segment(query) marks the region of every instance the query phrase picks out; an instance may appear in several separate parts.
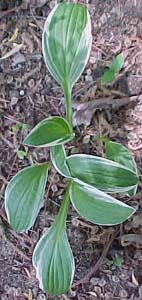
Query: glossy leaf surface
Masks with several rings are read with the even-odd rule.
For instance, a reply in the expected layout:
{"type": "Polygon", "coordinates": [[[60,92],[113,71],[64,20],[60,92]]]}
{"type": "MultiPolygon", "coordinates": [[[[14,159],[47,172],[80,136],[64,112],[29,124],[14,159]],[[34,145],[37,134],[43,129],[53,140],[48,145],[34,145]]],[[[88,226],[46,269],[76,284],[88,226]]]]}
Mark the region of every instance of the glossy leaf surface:
{"type": "Polygon", "coordinates": [[[71,177],[71,175],[69,171],[68,167],[66,163],[66,155],[65,150],[63,145],[56,145],[58,146],[54,146],[50,148],[50,154],[52,162],[56,170],[63,176],[67,177],[71,177]]]}
{"type": "Polygon", "coordinates": [[[89,14],[86,7],[78,3],[61,3],[56,6],[49,15],[46,21],[44,28],[42,40],[42,46],[44,59],[47,66],[49,70],[52,75],[60,85],[64,88],[68,82],[71,89],[74,84],[80,76],[86,65],[90,52],[92,40],[91,31],[91,23],[89,14]]]}
{"type": "Polygon", "coordinates": [[[48,163],[43,163],[45,164],[35,165],[31,166],[24,169],[15,175],[9,183],[6,189],[5,196],[5,207],[9,223],[14,230],[18,232],[23,232],[29,229],[33,226],[42,204],[45,187],[47,178],[48,168],[48,163]]]}
{"type": "Polygon", "coordinates": [[[88,185],[84,185],[80,183],[80,184],[76,182],[73,182],[70,188],[70,197],[73,205],[80,215],[87,220],[96,224],[103,225],[114,225],[122,223],[124,221],[132,215],[135,211],[133,208],[125,204],[118,200],[117,200],[101,191],[88,185]]]}
{"type": "MultiPolygon", "coordinates": [[[[137,174],[137,167],[134,159],[132,155],[128,150],[128,149],[121,144],[114,142],[110,141],[106,141],[105,144],[106,154],[106,158],[112,160],[121,164],[125,166],[137,174]]],[[[137,184],[136,187],[130,191],[129,190],[128,194],[133,195],[135,195],[137,187],[137,184]]]]}
{"type": "Polygon", "coordinates": [[[52,145],[62,144],[72,139],[73,139],[74,135],[70,126],[66,120],[64,118],[60,117],[50,117],[48,118],[43,120],[36,125],[25,139],[23,143],[26,145],[37,147],[54,146],[52,145]]]}
{"type": "Polygon", "coordinates": [[[42,289],[46,292],[51,295],[59,295],[67,292],[71,285],[74,273],[74,260],[72,252],[67,238],[66,231],[66,218],[69,205],[69,194],[67,190],[61,207],[57,216],[53,224],[49,230],[45,233],[36,246],[33,255],[33,264],[36,270],[38,281],[39,279],[41,289],[42,289]]]}
{"type": "Polygon", "coordinates": [[[129,169],[118,163],[113,161],[98,157],[89,155],[81,154],[78,154],[70,156],[67,159],[67,164],[71,173],[72,177],[76,178],[105,192],[118,192],[127,191],[133,188],[136,184],[138,179],[136,174],[129,169]]]}

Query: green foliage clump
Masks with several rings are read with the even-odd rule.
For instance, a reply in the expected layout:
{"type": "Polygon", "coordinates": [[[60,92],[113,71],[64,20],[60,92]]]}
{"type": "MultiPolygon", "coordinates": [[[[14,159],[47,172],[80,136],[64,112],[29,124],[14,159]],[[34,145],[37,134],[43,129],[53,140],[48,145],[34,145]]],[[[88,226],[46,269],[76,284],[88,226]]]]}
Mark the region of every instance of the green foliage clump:
{"type": "MultiPolygon", "coordinates": [[[[84,70],[90,54],[92,39],[90,17],[86,7],[80,4],[62,3],[56,6],[47,18],[43,31],[42,46],[44,59],[49,71],[62,88],[64,93],[66,109],[66,119],[58,116],[48,118],[40,122],[28,135],[24,141],[24,145],[35,147],[50,147],[50,153],[51,161],[33,165],[22,170],[13,177],[6,188],[5,197],[5,208],[9,222],[13,229],[19,232],[24,232],[31,228],[34,224],[41,207],[49,170],[52,163],[56,170],[67,179],[67,186],[60,209],[57,216],[50,229],[48,229],[40,239],[34,250],[33,257],[33,262],[40,285],[41,289],[51,295],[57,295],[68,292],[73,279],[75,267],[74,258],[68,240],[66,230],[66,220],[70,201],[79,214],[87,220],[99,225],[113,225],[121,223],[131,216],[135,211],[135,209],[111,196],[110,193],[124,193],[128,195],[134,195],[136,191],[138,179],[136,165],[131,155],[126,148],[121,145],[114,142],[106,141],[106,158],[99,157],[83,154],[72,155],[67,157],[64,144],[73,139],[75,135],[73,131],[72,120],[71,91],[74,85],[84,70]]],[[[117,62],[113,61],[111,69],[118,71],[117,62]]],[[[25,154],[19,152],[20,156],[25,154]]]]}

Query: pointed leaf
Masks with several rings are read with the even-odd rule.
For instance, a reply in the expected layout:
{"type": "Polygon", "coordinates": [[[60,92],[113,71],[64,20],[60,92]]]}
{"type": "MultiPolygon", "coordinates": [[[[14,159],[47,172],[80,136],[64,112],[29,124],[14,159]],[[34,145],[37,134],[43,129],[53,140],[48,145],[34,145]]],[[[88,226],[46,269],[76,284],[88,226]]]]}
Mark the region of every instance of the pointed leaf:
{"type": "Polygon", "coordinates": [[[72,252],[67,238],[66,231],[66,221],[67,213],[69,205],[69,186],[68,186],[61,206],[58,214],[53,224],[49,230],[44,235],[39,241],[35,248],[33,255],[33,264],[35,268],[37,273],[37,277],[39,280],[41,289],[42,289],[46,292],[51,295],[59,295],[68,291],[71,285],[74,273],[74,260],[72,252]]]}
{"type": "Polygon", "coordinates": [[[49,70],[52,75],[56,80],[63,88],[68,83],[71,89],[74,84],[78,79],[83,71],[86,65],[90,52],[92,40],[91,31],[91,23],[89,14],[86,7],[80,4],[76,3],[61,3],[56,6],[49,15],[46,21],[44,28],[42,40],[42,46],[44,59],[47,66],[49,70]]]}
{"type": "Polygon", "coordinates": [[[5,194],[5,207],[9,223],[14,230],[18,232],[23,232],[29,229],[33,226],[42,204],[45,187],[47,178],[48,170],[48,163],[43,163],[45,164],[35,165],[31,166],[24,169],[15,175],[9,183],[6,189],[5,194]]]}
{"type": "Polygon", "coordinates": [[[100,225],[114,225],[119,224],[123,222],[132,215],[135,211],[135,209],[110,196],[99,190],[88,185],[78,184],[80,183],[74,182],[73,182],[70,188],[70,196],[72,203],[74,207],[82,217],[91,222],[100,225]]]}
{"type": "Polygon", "coordinates": [[[137,176],[134,172],[122,165],[116,162],[102,158],[94,156],[82,154],[78,154],[70,156],[66,160],[72,177],[76,178],[105,192],[121,192],[130,190],[136,185],[138,180],[137,176]]]}
{"type": "MultiPolygon", "coordinates": [[[[134,159],[132,155],[128,150],[127,148],[122,145],[122,144],[110,141],[107,141],[105,142],[106,158],[112,160],[121,164],[125,166],[137,174],[137,167],[134,159]]],[[[137,184],[136,187],[127,193],[130,195],[134,195],[136,194],[137,184]]]]}
{"type": "Polygon", "coordinates": [[[69,171],[68,167],[66,163],[66,153],[63,145],[58,145],[56,146],[52,146],[50,150],[50,154],[52,162],[56,170],[63,176],[67,177],[71,177],[71,175],[69,171]]]}
{"type": "Polygon", "coordinates": [[[128,149],[121,144],[116,142],[108,141],[108,140],[105,142],[106,158],[112,160],[121,164],[125,166],[134,172],[137,173],[137,169],[135,161],[132,155],[128,150],[128,149]]]}
{"type": "Polygon", "coordinates": [[[25,139],[23,143],[26,145],[37,147],[53,146],[54,145],[61,144],[65,143],[70,140],[73,139],[74,135],[70,126],[66,120],[64,118],[60,117],[50,117],[48,118],[43,120],[34,127],[33,129],[25,139]]]}
{"type": "Polygon", "coordinates": [[[65,229],[60,232],[58,236],[57,235],[58,228],[53,226],[50,229],[39,241],[34,251],[33,258],[33,264],[35,268],[37,273],[37,277],[40,283],[40,288],[44,291],[51,295],[59,295],[65,293],[69,290],[73,278],[74,270],[74,260],[73,256],[67,237],[65,229]]]}

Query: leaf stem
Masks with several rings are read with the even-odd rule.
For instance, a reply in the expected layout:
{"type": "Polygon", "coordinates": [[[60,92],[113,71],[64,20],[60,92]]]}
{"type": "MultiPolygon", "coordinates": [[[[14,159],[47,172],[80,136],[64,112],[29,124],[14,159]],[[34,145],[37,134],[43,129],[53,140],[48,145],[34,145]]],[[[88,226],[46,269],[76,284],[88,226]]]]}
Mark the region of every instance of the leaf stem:
{"type": "Polygon", "coordinates": [[[62,203],[57,216],[55,222],[56,226],[58,223],[58,235],[61,229],[62,230],[66,223],[64,222],[66,222],[67,214],[69,207],[70,200],[69,193],[69,189],[71,182],[69,182],[64,195],[62,203]]]}
{"type": "Polygon", "coordinates": [[[67,120],[69,123],[73,131],[72,118],[72,112],[71,97],[71,89],[69,85],[68,81],[67,79],[63,88],[64,89],[64,93],[66,105],[66,116],[67,120]]]}

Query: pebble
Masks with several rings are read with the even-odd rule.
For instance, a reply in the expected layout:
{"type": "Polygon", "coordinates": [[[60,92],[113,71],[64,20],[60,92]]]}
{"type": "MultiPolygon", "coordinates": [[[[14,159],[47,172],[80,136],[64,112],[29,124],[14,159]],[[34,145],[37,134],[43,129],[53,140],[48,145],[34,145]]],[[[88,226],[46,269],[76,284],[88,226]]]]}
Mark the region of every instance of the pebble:
{"type": "Polygon", "coordinates": [[[99,295],[101,295],[101,288],[98,286],[94,286],[93,290],[99,295]]]}
{"type": "Polygon", "coordinates": [[[95,285],[99,284],[100,278],[94,277],[92,277],[90,281],[91,283],[91,284],[95,285]]]}
{"type": "Polygon", "coordinates": [[[85,78],[86,83],[92,82],[93,81],[93,77],[90,75],[86,75],[85,78]]]}
{"type": "Polygon", "coordinates": [[[95,64],[96,60],[96,58],[91,56],[89,60],[89,61],[91,64],[95,64]]]}
{"type": "Polygon", "coordinates": [[[100,21],[103,26],[107,21],[107,18],[106,13],[103,13],[100,18],[100,21]]]}
{"type": "Polygon", "coordinates": [[[132,132],[130,132],[129,134],[128,132],[127,138],[130,140],[137,140],[137,138],[138,138],[136,133],[132,132]]]}
{"type": "Polygon", "coordinates": [[[85,135],[87,136],[84,136],[83,140],[83,144],[88,144],[90,140],[90,135],[85,135]]]}
{"type": "Polygon", "coordinates": [[[54,193],[58,191],[58,188],[54,183],[51,187],[51,189],[54,193]]]}
{"type": "Polygon", "coordinates": [[[128,296],[128,294],[126,290],[122,289],[121,289],[119,293],[120,298],[127,298],[128,296]]]}
{"type": "Polygon", "coordinates": [[[37,300],[46,300],[46,296],[43,294],[41,294],[37,296],[37,300]]]}
{"type": "Polygon", "coordinates": [[[103,278],[101,278],[101,279],[98,284],[99,284],[100,287],[102,287],[106,285],[106,280],[103,278]]]}
{"type": "Polygon", "coordinates": [[[29,88],[33,88],[35,85],[35,81],[32,77],[30,80],[29,78],[28,84],[29,88]]]}
{"type": "Polygon", "coordinates": [[[112,281],[116,283],[118,283],[120,281],[118,276],[114,275],[112,277],[112,281]]]}
{"type": "Polygon", "coordinates": [[[10,101],[11,106],[13,106],[17,104],[18,100],[18,98],[14,96],[14,97],[11,98],[11,103],[10,101]]]}
{"type": "Polygon", "coordinates": [[[19,94],[21,95],[19,96],[24,96],[25,94],[24,90],[20,90],[19,94]]]}

